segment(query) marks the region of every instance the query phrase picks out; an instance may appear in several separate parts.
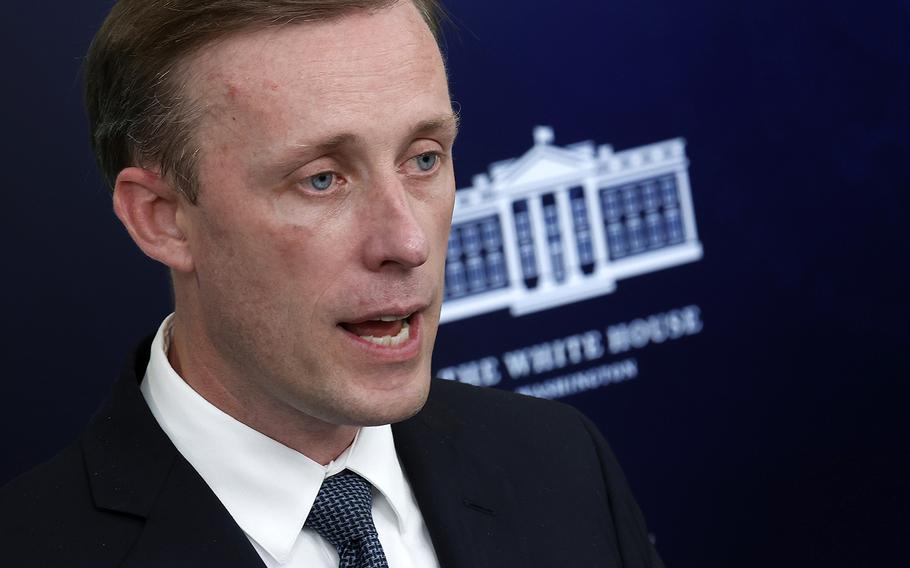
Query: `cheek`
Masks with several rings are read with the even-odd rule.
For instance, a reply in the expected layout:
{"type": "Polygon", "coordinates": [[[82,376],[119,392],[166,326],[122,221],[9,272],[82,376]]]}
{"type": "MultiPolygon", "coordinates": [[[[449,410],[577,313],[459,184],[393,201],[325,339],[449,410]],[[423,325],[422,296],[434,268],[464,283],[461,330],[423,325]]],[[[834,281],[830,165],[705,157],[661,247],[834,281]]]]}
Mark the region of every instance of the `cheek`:
{"type": "Polygon", "coordinates": [[[261,303],[288,281],[296,258],[292,253],[300,250],[298,243],[307,239],[301,231],[283,230],[263,221],[261,215],[230,215],[224,214],[215,222],[209,222],[203,227],[195,248],[197,276],[204,293],[210,292],[221,295],[226,301],[242,301],[246,303],[261,303]]]}
{"type": "Polygon", "coordinates": [[[453,186],[452,190],[447,191],[442,198],[428,203],[430,223],[428,235],[431,235],[438,250],[442,251],[444,256],[448,241],[451,225],[454,202],[455,191],[453,186]]]}
{"type": "Polygon", "coordinates": [[[301,285],[301,281],[317,283],[325,280],[351,260],[349,252],[353,228],[358,224],[351,213],[331,204],[306,204],[297,199],[289,198],[277,201],[267,236],[258,236],[269,241],[282,267],[287,270],[287,277],[295,281],[297,286],[301,285]]]}

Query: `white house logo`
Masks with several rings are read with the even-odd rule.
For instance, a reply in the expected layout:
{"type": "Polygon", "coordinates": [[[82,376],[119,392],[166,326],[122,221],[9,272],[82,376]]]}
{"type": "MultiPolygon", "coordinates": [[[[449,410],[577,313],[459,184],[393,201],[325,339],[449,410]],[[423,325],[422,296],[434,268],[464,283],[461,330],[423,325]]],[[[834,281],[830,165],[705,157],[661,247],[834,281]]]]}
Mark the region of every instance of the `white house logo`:
{"type": "Polygon", "coordinates": [[[702,256],[692,205],[684,140],[678,138],[617,152],[610,146],[583,142],[563,147],[555,146],[553,129],[541,126],[534,129],[535,145],[520,158],[491,164],[489,174],[475,176],[472,187],[458,190],[446,264],[445,297],[440,320],[449,322],[507,308],[517,316],[614,292],[618,280],[699,260],[702,256]]]}

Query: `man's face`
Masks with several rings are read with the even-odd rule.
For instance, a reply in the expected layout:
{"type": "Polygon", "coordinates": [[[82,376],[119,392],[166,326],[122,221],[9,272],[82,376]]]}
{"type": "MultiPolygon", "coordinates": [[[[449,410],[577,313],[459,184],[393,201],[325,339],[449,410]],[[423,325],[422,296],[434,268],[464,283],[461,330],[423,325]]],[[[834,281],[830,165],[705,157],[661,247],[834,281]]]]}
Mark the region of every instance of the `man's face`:
{"type": "Polygon", "coordinates": [[[202,148],[199,205],[181,209],[180,220],[189,241],[194,273],[184,280],[196,314],[190,345],[212,354],[210,365],[239,397],[271,401],[332,424],[377,424],[398,421],[416,412],[425,401],[442,294],[444,260],[455,191],[451,155],[455,126],[443,64],[433,37],[410,1],[374,13],[360,12],[331,21],[300,24],[242,34],[209,47],[190,63],[190,92],[208,106],[199,134],[202,148]]]}

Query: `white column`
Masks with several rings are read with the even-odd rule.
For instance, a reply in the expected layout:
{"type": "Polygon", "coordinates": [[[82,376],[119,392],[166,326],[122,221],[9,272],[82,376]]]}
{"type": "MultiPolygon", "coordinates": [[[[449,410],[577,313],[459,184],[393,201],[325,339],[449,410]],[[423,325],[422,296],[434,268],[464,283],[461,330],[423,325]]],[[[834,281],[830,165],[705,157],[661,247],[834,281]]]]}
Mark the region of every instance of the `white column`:
{"type": "Polygon", "coordinates": [[[585,201],[588,213],[595,261],[594,274],[598,273],[609,264],[605,229],[602,209],[598,193],[600,189],[595,179],[589,179],[585,181],[584,188],[585,201]]]}
{"type": "Polygon", "coordinates": [[[686,169],[684,167],[675,173],[675,179],[677,187],[677,197],[679,204],[683,225],[685,242],[694,242],[698,240],[697,229],[694,213],[691,194],[691,189],[686,169]]]}
{"type": "Polygon", "coordinates": [[[538,289],[550,288],[554,285],[552,265],[549,250],[549,246],[545,226],[545,222],[540,193],[527,197],[528,211],[534,240],[535,254],[537,256],[539,277],[538,280],[538,289]]]}
{"type": "Polygon", "coordinates": [[[511,199],[500,197],[498,207],[501,225],[503,244],[504,250],[510,289],[516,292],[523,292],[525,289],[523,282],[524,278],[521,265],[521,261],[517,243],[517,234],[515,230],[514,220],[511,199]]]}
{"type": "Polygon", "coordinates": [[[574,226],[569,192],[569,188],[561,188],[555,192],[555,203],[557,210],[565,268],[568,283],[572,283],[582,278],[583,275],[579,258],[577,237],[574,226]]]}

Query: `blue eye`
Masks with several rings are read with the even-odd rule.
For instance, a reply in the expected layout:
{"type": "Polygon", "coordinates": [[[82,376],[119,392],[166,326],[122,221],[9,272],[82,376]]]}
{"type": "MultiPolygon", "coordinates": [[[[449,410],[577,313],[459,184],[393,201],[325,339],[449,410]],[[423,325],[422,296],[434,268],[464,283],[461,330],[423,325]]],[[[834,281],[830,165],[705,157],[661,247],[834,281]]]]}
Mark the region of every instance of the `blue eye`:
{"type": "Polygon", "coordinates": [[[432,170],[435,166],[438,161],[439,157],[436,153],[432,152],[428,152],[420,155],[415,158],[418,168],[422,171],[426,172],[432,170]]]}
{"type": "Polygon", "coordinates": [[[323,172],[309,177],[309,182],[312,188],[319,191],[324,191],[330,188],[335,180],[335,174],[328,172],[323,172]]]}

